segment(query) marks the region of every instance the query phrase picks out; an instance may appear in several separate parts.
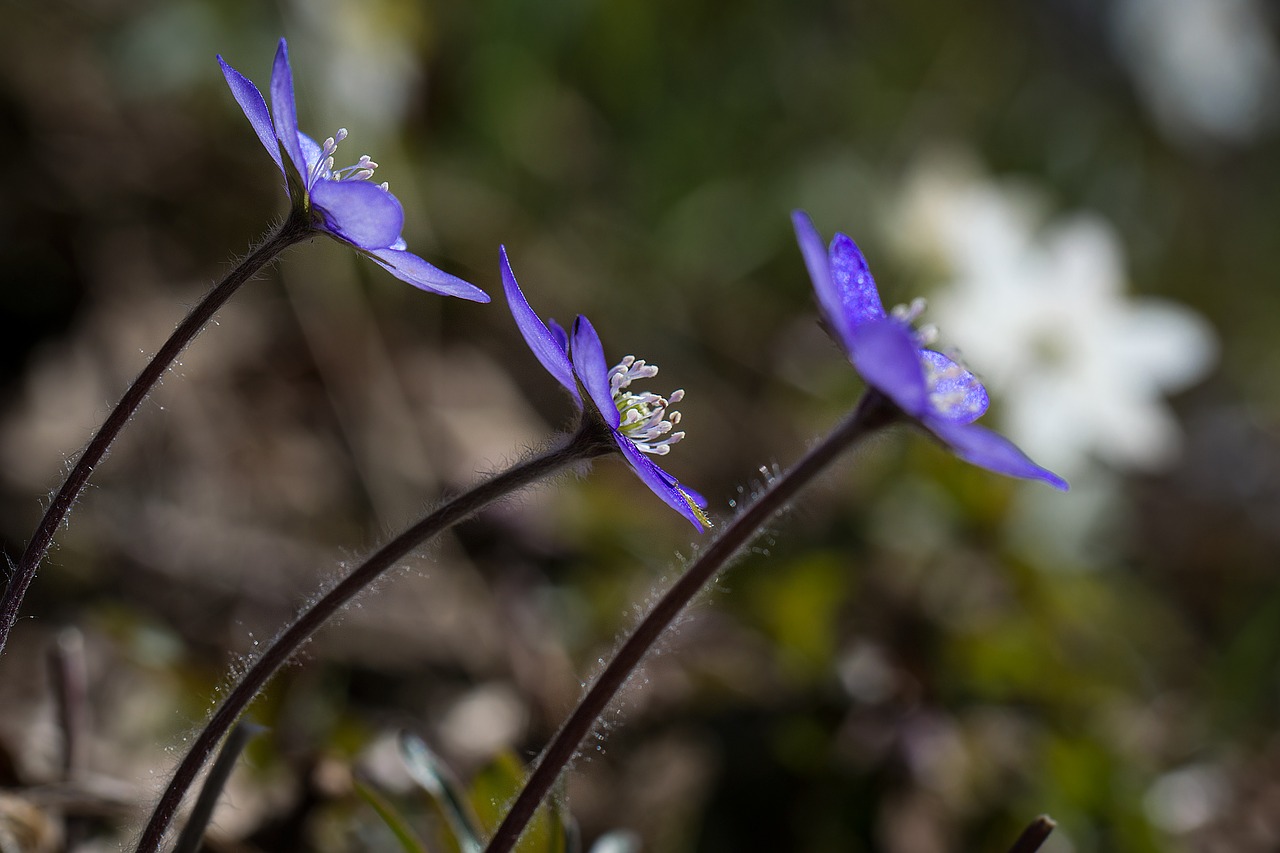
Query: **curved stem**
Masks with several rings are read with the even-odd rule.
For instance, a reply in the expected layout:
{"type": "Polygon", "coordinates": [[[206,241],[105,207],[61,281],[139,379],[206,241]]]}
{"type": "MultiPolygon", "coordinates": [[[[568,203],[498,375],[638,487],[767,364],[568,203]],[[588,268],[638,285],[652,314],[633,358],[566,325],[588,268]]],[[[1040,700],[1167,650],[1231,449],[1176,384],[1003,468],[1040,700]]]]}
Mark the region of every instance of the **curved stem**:
{"type": "Polygon", "coordinates": [[[310,636],[376,578],[425,541],[500,499],[562,470],[576,462],[613,452],[616,448],[599,419],[587,417],[567,443],[518,464],[450,500],[406,530],[367,559],[314,604],[304,611],[270,646],[235,685],[192,744],[155,807],[138,844],[137,853],[156,853],[184,796],[216,746],[278,669],[283,666],[310,636]]]}
{"type": "Polygon", "coordinates": [[[514,846],[532,815],[603,712],[658,639],[688,603],[720,569],[748,543],[767,522],[846,449],[899,417],[899,411],[876,391],[865,394],[856,411],[782,476],[772,482],[763,494],[731,522],[664,595],[623,644],[552,741],[488,845],[485,853],[506,853],[514,846]]]}
{"type": "Polygon", "coordinates": [[[257,726],[241,722],[236,725],[226,740],[202,788],[189,818],[174,847],[174,853],[196,853],[200,848],[206,828],[210,822],[219,799],[241,754],[251,739],[263,729],[257,726]]]}
{"type": "Polygon", "coordinates": [[[134,381],[91,440],[51,502],[21,557],[14,566],[0,606],[0,655],[4,650],[26,593],[51,545],[55,532],[64,521],[98,463],[158,381],[211,318],[240,287],[287,248],[303,240],[313,232],[304,219],[292,216],[287,219],[219,282],[183,320],[134,381]]]}

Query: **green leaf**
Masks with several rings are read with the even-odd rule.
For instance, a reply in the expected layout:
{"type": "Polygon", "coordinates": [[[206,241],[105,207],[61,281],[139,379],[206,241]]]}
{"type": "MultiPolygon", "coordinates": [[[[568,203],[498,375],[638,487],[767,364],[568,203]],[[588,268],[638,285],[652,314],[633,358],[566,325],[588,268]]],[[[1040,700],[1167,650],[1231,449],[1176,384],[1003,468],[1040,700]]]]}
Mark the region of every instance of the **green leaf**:
{"type": "MultiPolygon", "coordinates": [[[[470,801],[487,834],[495,831],[510,804],[523,787],[526,777],[525,769],[517,757],[509,751],[497,755],[490,764],[481,770],[473,780],[470,792],[470,801]]],[[[515,849],[516,853],[567,853],[570,848],[562,795],[563,787],[561,783],[547,800],[534,814],[515,849]]]]}
{"type": "Polygon", "coordinates": [[[399,812],[394,805],[373,788],[357,779],[354,783],[356,793],[371,806],[397,839],[405,853],[428,853],[426,845],[413,831],[408,822],[399,812]]]}
{"type": "Polygon", "coordinates": [[[480,853],[484,847],[480,831],[480,826],[467,802],[467,795],[454,775],[444,763],[421,738],[411,732],[401,731],[399,738],[399,750],[401,758],[411,776],[439,805],[463,853],[480,853]]]}

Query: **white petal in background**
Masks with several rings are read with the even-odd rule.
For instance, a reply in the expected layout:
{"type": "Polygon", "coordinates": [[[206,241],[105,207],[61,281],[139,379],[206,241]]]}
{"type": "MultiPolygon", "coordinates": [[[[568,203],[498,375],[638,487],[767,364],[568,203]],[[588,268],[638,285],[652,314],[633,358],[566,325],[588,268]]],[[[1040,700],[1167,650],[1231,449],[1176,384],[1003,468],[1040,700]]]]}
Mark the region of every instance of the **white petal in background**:
{"type": "Polygon", "coordinates": [[[927,318],[940,327],[943,345],[954,346],[994,392],[997,424],[1036,459],[1071,479],[1102,460],[1116,467],[1152,470],[1173,461],[1180,434],[1163,395],[1183,390],[1206,373],[1216,361],[1217,343],[1211,327],[1193,310],[1164,299],[1129,297],[1123,248],[1113,227],[1098,215],[1083,213],[1040,224],[1043,207],[1024,183],[1007,187],[941,161],[924,165],[905,195],[905,230],[944,272],[927,318]]]}
{"type": "Polygon", "coordinates": [[[1121,0],[1115,5],[1111,25],[1119,57],[1128,67],[1141,96],[1165,132],[1178,143],[1187,144],[1250,142],[1275,121],[1277,98],[1280,94],[1280,60],[1259,0],[1121,0]]]}
{"type": "Polygon", "coordinates": [[[957,158],[926,161],[908,182],[897,230],[909,241],[901,245],[941,273],[927,318],[940,328],[942,346],[954,346],[993,392],[993,423],[1038,461],[1072,481],[1074,512],[1063,514],[1064,499],[1050,495],[1042,501],[1028,494],[1021,524],[1032,530],[1054,530],[1053,550],[1074,562],[1086,559],[1084,541],[1101,532],[1097,524],[1117,501],[1108,481],[1116,470],[1156,471],[1176,460],[1182,433],[1165,396],[1183,390],[1205,375],[1217,360],[1217,338],[1208,323],[1192,309],[1163,298],[1129,296],[1124,248],[1114,228],[1098,214],[1081,213],[1046,221],[1047,205],[1028,184],[991,181],[957,158]]]}

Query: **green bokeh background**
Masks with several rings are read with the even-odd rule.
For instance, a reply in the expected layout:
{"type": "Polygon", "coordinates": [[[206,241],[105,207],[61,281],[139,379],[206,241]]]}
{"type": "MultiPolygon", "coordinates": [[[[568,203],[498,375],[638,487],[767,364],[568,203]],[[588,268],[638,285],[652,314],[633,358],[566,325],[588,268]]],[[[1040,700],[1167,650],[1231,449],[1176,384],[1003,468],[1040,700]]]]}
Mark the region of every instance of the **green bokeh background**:
{"type": "MultiPolygon", "coordinates": [[[[1133,292],[1175,298],[1204,314],[1223,340],[1218,370],[1174,402],[1186,433],[1184,457],[1169,471],[1123,479],[1121,508],[1083,569],[1013,544],[1007,526],[1030,486],[973,470],[906,432],[859,452],[808,494],[700,602],[604,726],[601,747],[576,765],[564,796],[587,838],[628,826],[654,851],[1002,851],[1038,812],[1060,821],[1047,851],[1274,850],[1280,789],[1280,651],[1279,287],[1280,150],[1266,128],[1248,142],[1185,144],[1162,131],[1131,82],[1110,31],[1111,4],[979,2],[540,2],[8,0],[0,38],[1,318],[5,348],[1,535],[16,555],[61,470],[174,321],[285,206],[276,174],[223,84],[216,53],[263,86],[277,37],[289,37],[303,129],[321,137],[348,126],[344,154],[371,153],[404,205],[409,248],[494,294],[487,307],[422,295],[324,240],[300,248],[238,296],[139,414],[71,518],[0,667],[4,782],[21,795],[55,772],[44,650],[64,625],[85,632],[94,722],[93,772],[119,780],[144,805],[229,670],[335,573],[449,493],[545,442],[570,418],[569,402],[526,350],[502,302],[496,248],[505,243],[529,300],[546,316],[590,315],[614,360],[629,352],[662,365],[658,391],[683,386],[686,439],[663,464],[706,495],[722,520],[774,465],[784,468],[853,404],[861,386],[841,354],[823,337],[787,216],[794,207],[859,239],[891,304],[934,284],[903,259],[892,213],[911,164],[939,146],[971,150],[992,174],[1034,181],[1059,210],[1101,213],[1125,241],[1133,292]]],[[[536,755],[618,636],[691,551],[691,531],[615,461],[493,510],[421,556],[320,637],[254,711],[268,725],[233,788],[239,815],[218,821],[224,849],[394,849],[390,834],[340,778],[358,764],[430,835],[441,826],[371,749],[401,726],[419,731],[468,779],[501,747],[536,755]]],[[[137,818],[90,819],[69,809],[73,841],[127,837],[137,818]]]]}

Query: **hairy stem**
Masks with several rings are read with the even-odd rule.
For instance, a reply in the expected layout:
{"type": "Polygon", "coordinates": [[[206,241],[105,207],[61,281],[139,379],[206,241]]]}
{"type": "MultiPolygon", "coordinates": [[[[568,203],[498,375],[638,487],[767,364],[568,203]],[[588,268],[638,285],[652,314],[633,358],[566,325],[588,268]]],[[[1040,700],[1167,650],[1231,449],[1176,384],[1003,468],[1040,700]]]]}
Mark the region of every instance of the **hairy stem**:
{"type": "Polygon", "coordinates": [[[86,447],[50,504],[21,557],[14,566],[0,606],[0,655],[17,620],[22,602],[39,567],[50,549],[55,532],[62,525],[97,465],[155,385],[212,317],[240,287],[287,248],[303,240],[313,232],[305,220],[295,215],[287,219],[227,274],[186,316],[134,381],[86,447]]]}
{"type": "Polygon", "coordinates": [[[294,621],[236,683],[188,750],[154,809],[138,845],[136,853],[156,853],[186,793],[212,752],[268,681],[325,622],[377,578],[422,543],[494,502],[583,460],[603,455],[617,449],[599,418],[585,417],[578,430],[568,441],[488,479],[439,507],[369,557],[294,621]]]}
{"type": "Polygon", "coordinates": [[[663,633],[698,592],[781,510],[809,483],[849,447],[898,418],[900,412],[878,392],[866,393],[854,413],[783,475],[770,484],[765,492],[724,528],[658,602],[623,644],[544,752],[541,759],[486,848],[486,853],[505,853],[514,846],[534,812],[595,725],[596,721],[663,633]]]}

